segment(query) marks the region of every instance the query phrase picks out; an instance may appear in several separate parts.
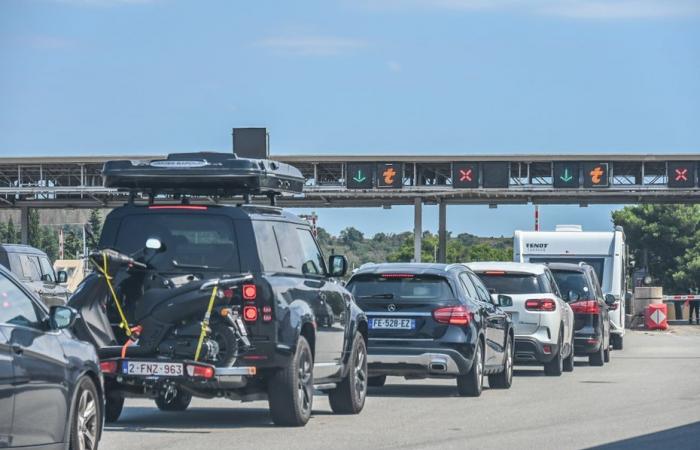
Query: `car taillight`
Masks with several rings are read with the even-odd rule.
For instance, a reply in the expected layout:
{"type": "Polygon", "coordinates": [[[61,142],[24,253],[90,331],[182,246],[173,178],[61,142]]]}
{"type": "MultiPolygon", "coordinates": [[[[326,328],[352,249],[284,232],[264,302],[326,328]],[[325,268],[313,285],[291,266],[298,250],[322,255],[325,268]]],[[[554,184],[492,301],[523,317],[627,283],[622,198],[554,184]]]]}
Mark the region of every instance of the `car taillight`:
{"type": "Polygon", "coordinates": [[[117,369],[117,362],[115,361],[104,361],[100,362],[100,369],[102,373],[107,373],[111,374],[116,373],[117,369]]]}
{"type": "Polygon", "coordinates": [[[214,377],[215,371],[213,367],[209,366],[200,365],[188,364],[186,368],[188,375],[194,377],[199,377],[209,379],[214,377]]]}
{"type": "Polygon", "coordinates": [[[243,317],[245,321],[250,322],[254,322],[257,320],[258,316],[258,312],[257,307],[253,306],[245,306],[243,309],[243,317]]]}
{"type": "Polygon", "coordinates": [[[416,274],[400,273],[385,273],[380,275],[382,276],[380,277],[388,279],[395,278],[414,278],[416,274]]]}
{"type": "Polygon", "coordinates": [[[468,325],[471,320],[471,313],[465,306],[455,306],[453,307],[446,307],[437,309],[433,311],[433,319],[439,323],[453,325],[468,325]]]}
{"type": "Polygon", "coordinates": [[[252,301],[256,299],[257,294],[257,290],[256,285],[252,284],[244,284],[242,288],[242,293],[244,301],[245,300],[252,301]]]}
{"type": "Polygon", "coordinates": [[[573,312],[579,314],[600,314],[600,308],[596,300],[584,300],[583,301],[579,301],[571,303],[570,302],[570,306],[573,312]]]}
{"type": "Polygon", "coordinates": [[[530,299],[525,301],[525,309],[532,311],[552,311],[556,310],[556,302],[551,299],[530,299]]]}

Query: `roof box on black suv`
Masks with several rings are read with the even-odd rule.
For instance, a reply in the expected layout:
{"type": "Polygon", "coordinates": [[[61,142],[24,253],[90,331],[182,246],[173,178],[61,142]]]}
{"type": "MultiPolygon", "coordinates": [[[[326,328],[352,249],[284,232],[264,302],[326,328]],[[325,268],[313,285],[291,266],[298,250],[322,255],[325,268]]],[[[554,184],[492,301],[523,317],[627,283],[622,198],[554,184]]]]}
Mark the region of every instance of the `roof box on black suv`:
{"type": "Polygon", "coordinates": [[[290,165],[271,160],[238,158],[235,154],[207,152],[170,154],[166,159],[148,160],[116,160],[105,163],[103,173],[105,186],[118,188],[122,190],[159,194],[239,195],[276,195],[284,193],[300,193],[303,187],[304,179],[300,171],[290,165]]]}

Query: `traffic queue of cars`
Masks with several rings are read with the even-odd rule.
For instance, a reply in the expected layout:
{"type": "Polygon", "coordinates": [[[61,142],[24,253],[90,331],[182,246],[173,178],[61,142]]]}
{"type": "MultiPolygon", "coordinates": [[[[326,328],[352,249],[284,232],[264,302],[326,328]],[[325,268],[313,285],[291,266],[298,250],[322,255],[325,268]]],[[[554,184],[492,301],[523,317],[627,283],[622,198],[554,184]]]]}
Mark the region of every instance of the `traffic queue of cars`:
{"type": "MultiPolygon", "coordinates": [[[[357,414],[362,411],[369,386],[381,387],[389,376],[454,379],[460,396],[480,397],[486,377],[491,388],[511,388],[514,364],[539,364],[550,377],[574,370],[574,354],[588,354],[592,365],[601,365],[609,359],[610,329],[607,311],[617,299],[603,297],[594,272],[586,264],[480,263],[461,264],[365,263],[343,286],[348,261],[341,254],[324,257],[307,222],[274,206],[195,204],[185,202],[130,202],[107,215],[97,251],[89,257],[96,271],[84,279],[65,305],[47,306],[15,276],[0,266],[0,445],[96,450],[104,423],[119,420],[126,397],[150,397],[161,411],[185,411],[193,397],[268,401],[273,423],[284,426],[304,426],[311,416],[315,392],[327,394],[334,414],[357,414]]],[[[105,185],[178,194],[189,191],[221,193],[226,186],[266,194],[273,200],[278,190],[301,191],[302,176],[289,165],[262,160],[248,160],[229,155],[209,153],[169,155],[165,161],[119,161],[105,164],[105,185]]]]}

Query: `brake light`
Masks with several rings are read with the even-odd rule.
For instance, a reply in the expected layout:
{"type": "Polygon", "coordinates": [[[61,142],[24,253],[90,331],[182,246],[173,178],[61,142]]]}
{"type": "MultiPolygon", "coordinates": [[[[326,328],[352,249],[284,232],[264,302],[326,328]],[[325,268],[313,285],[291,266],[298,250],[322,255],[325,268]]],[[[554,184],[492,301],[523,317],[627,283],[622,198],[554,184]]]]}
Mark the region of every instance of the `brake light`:
{"type": "Polygon", "coordinates": [[[533,311],[552,311],[556,310],[556,302],[551,299],[530,299],[525,301],[525,309],[533,311]]]}
{"type": "Polygon", "coordinates": [[[225,289],[224,291],[223,289],[223,294],[226,299],[230,299],[232,298],[234,293],[233,289],[225,289]]]}
{"type": "Polygon", "coordinates": [[[100,369],[102,373],[107,373],[111,374],[116,373],[117,369],[117,362],[115,361],[104,361],[100,362],[100,369]]]}
{"type": "Polygon", "coordinates": [[[414,278],[415,276],[414,274],[400,273],[386,273],[381,275],[381,277],[386,278],[414,278]]]}
{"type": "Polygon", "coordinates": [[[471,313],[465,306],[455,306],[453,307],[446,307],[437,309],[433,311],[433,319],[439,323],[453,325],[468,325],[471,320],[471,313]]]}
{"type": "Polygon", "coordinates": [[[505,271],[486,271],[485,274],[488,275],[505,275],[505,271]]]}
{"type": "Polygon", "coordinates": [[[210,366],[196,365],[191,364],[186,366],[187,372],[189,376],[195,377],[199,377],[207,379],[213,378],[215,373],[214,368],[210,366]]]}
{"type": "Polygon", "coordinates": [[[600,314],[600,308],[596,300],[584,300],[583,301],[579,301],[571,303],[570,306],[574,313],[581,314],[600,314]]]}
{"type": "Polygon", "coordinates": [[[169,209],[190,210],[207,210],[207,206],[195,205],[152,205],[147,208],[154,210],[169,209]]]}
{"type": "Polygon", "coordinates": [[[250,322],[254,322],[257,320],[258,316],[258,311],[256,307],[254,306],[245,306],[243,310],[243,316],[244,320],[250,322]]]}
{"type": "Polygon", "coordinates": [[[243,297],[244,300],[255,300],[257,295],[257,290],[256,285],[252,284],[244,284],[242,289],[243,297]]]}

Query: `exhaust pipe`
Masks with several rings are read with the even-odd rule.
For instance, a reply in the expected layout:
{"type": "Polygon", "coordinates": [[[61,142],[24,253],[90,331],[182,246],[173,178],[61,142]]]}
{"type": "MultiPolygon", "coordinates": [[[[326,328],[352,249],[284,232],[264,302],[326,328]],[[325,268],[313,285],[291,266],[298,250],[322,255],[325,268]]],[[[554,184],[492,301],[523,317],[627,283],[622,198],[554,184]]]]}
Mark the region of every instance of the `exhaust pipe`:
{"type": "Polygon", "coordinates": [[[447,370],[447,366],[446,362],[442,361],[434,361],[430,363],[429,367],[430,371],[435,372],[446,372],[447,370]]]}

